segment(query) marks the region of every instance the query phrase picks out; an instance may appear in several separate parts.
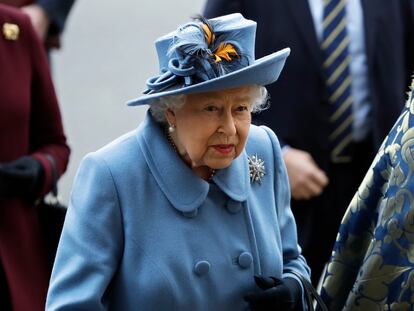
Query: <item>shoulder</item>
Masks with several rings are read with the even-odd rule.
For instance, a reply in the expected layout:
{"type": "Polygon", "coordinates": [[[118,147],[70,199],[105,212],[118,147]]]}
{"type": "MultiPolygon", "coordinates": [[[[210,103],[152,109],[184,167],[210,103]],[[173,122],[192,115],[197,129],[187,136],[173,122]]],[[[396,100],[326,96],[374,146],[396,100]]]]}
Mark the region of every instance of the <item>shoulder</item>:
{"type": "Polygon", "coordinates": [[[248,149],[264,151],[271,152],[278,152],[280,149],[280,144],[278,138],[272,130],[266,126],[261,126],[251,125],[248,139],[246,148],[248,149]]]}
{"type": "Polygon", "coordinates": [[[96,171],[97,174],[110,175],[113,180],[116,184],[124,184],[130,182],[136,183],[147,175],[149,171],[144,151],[138,141],[140,133],[140,127],[121,136],[99,149],[86,155],[83,159],[78,170],[78,171],[96,171]]]}
{"type": "Polygon", "coordinates": [[[28,16],[19,9],[17,8],[0,4],[0,45],[2,49],[2,52],[10,53],[11,57],[15,60],[22,57],[28,57],[28,54],[34,53],[33,49],[38,50],[40,45],[37,41],[39,41],[28,16]]]}
{"type": "Polygon", "coordinates": [[[11,23],[18,24],[18,26],[25,28],[31,28],[31,23],[29,17],[18,8],[1,4],[0,5],[0,26],[3,27],[4,23],[11,23]]]}
{"type": "Polygon", "coordinates": [[[137,158],[137,151],[135,141],[135,132],[129,132],[113,141],[105,146],[93,152],[86,154],[83,158],[78,168],[75,180],[74,187],[82,189],[86,187],[85,185],[90,185],[90,188],[94,188],[93,184],[100,183],[100,189],[106,189],[113,188],[119,176],[127,176],[128,171],[134,163],[139,163],[139,160],[134,161],[134,157],[137,158]]]}
{"type": "Polygon", "coordinates": [[[258,126],[252,125],[250,131],[248,140],[246,146],[246,152],[249,157],[256,156],[260,159],[264,161],[267,173],[270,174],[277,173],[277,175],[283,173],[284,165],[282,153],[278,139],[274,132],[269,128],[265,126],[258,126]]]}
{"type": "Polygon", "coordinates": [[[96,159],[102,161],[111,167],[115,166],[132,161],[137,157],[139,148],[136,137],[136,130],[127,133],[117,138],[106,145],[95,151],[88,154],[87,157],[96,159]]]}

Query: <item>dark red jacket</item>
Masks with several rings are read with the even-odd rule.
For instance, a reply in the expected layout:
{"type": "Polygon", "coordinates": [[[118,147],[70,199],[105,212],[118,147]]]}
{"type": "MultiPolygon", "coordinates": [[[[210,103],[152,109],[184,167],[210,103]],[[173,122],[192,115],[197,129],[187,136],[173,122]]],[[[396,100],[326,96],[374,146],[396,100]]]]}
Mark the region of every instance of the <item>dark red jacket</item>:
{"type": "MultiPolygon", "coordinates": [[[[45,154],[52,155],[56,161],[59,175],[65,171],[69,154],[69,150],[63,130],[59,107],[50,75],[45,52],[32,27],[29,18],[16,9],[0,4],[0,164],[15,160],[22,156],[29,155],[34,157],[40,161],[45,171],[44,183],[39,197],[49,192],[51,188],[51,165],[45,154]],[[5,23],[14,24],[19,27],[19,35],[17,40],[10,40],[5,37],[3,28],[5,23]]],[[[45,252],[42,243],[37,215],[32,203],[18,199],[11,200],[0,200],[0,264],[4,272],[14,311],[27,310],[44,310],[44,303],[48,284],[50,268],[47,263],[45,252]]]]}

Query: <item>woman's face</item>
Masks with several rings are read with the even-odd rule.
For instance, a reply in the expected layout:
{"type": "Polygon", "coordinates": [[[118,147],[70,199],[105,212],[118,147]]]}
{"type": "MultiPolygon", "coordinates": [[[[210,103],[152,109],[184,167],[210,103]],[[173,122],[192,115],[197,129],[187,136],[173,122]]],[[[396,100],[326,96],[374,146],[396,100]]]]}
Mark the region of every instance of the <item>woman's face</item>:
{"type": "Polygon", "coordinates": [[[166,115],[169,124],[175,126],[175,130],[172,134],[172,137],[180,154],[187,163],[194,169],[206,166],[213,169],[220,169],[228,167],[235,158],[240,155],[245,145],[251,121],[251,104],[253,99],[251,93],[251,86],[228,90],[187,95],[186,102],[181,108],[172,110],[167,110],[166,115]]]}

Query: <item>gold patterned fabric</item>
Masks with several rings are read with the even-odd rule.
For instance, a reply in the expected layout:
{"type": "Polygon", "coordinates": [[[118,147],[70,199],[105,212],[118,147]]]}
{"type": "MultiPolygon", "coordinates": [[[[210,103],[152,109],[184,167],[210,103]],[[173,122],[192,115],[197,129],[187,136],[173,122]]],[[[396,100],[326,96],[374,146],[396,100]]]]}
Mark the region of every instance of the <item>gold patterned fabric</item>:
{"type": "Polygon", "coordinates": [[[325,274],[321,294],[330,310],[361,310],[365,311],[378,310],[414,310],[414,100],[412,83],[410,95],[403,111],[378,152],[369,170],[347,210],[342,221],[329,265],[325,274]]]}

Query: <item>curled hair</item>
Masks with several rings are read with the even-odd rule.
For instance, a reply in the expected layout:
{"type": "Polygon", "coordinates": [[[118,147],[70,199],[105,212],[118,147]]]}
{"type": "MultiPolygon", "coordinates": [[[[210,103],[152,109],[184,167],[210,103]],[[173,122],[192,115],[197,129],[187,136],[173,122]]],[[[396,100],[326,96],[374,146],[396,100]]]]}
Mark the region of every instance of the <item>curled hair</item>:
{"type": "Polygon", "coordinates": [[[186,99],[186,95],[181,94],[183,95],[174,95],[156,98],[152,104],[151,102],[150,109],[151,113],[155,120],[158,122],[166,125],[167,121],[165,115],[166,110],[171,109],[178,109],[182,107],[185,103],[186,99]]]}
{"type": "Polygon", "coordinates": [[[263,86],[259,86],[255,85],[252,89],[252,95],[253,99],[251,109],[252,107],[252,113],[259,113],[269,108],[270,106],[269,101],[270,97],[268,92],[266,88],[263,86]]]}
{"type": "MultiPolygon", "coordinates": [[[[152,115],[157,122],[167,125],[167,121],[165,115],[166,110],[171,109],[179,109],[185,104],[186,100],[186,95],[174,95],[157,98],[150,106],[150,110],[152,115]]],[[[268,108],[269,106],[269,96],[266,88],[262,86],[254,85],[251,88],[252,103],[251,104],[251,113],[258,113],[268,108]]]]}

